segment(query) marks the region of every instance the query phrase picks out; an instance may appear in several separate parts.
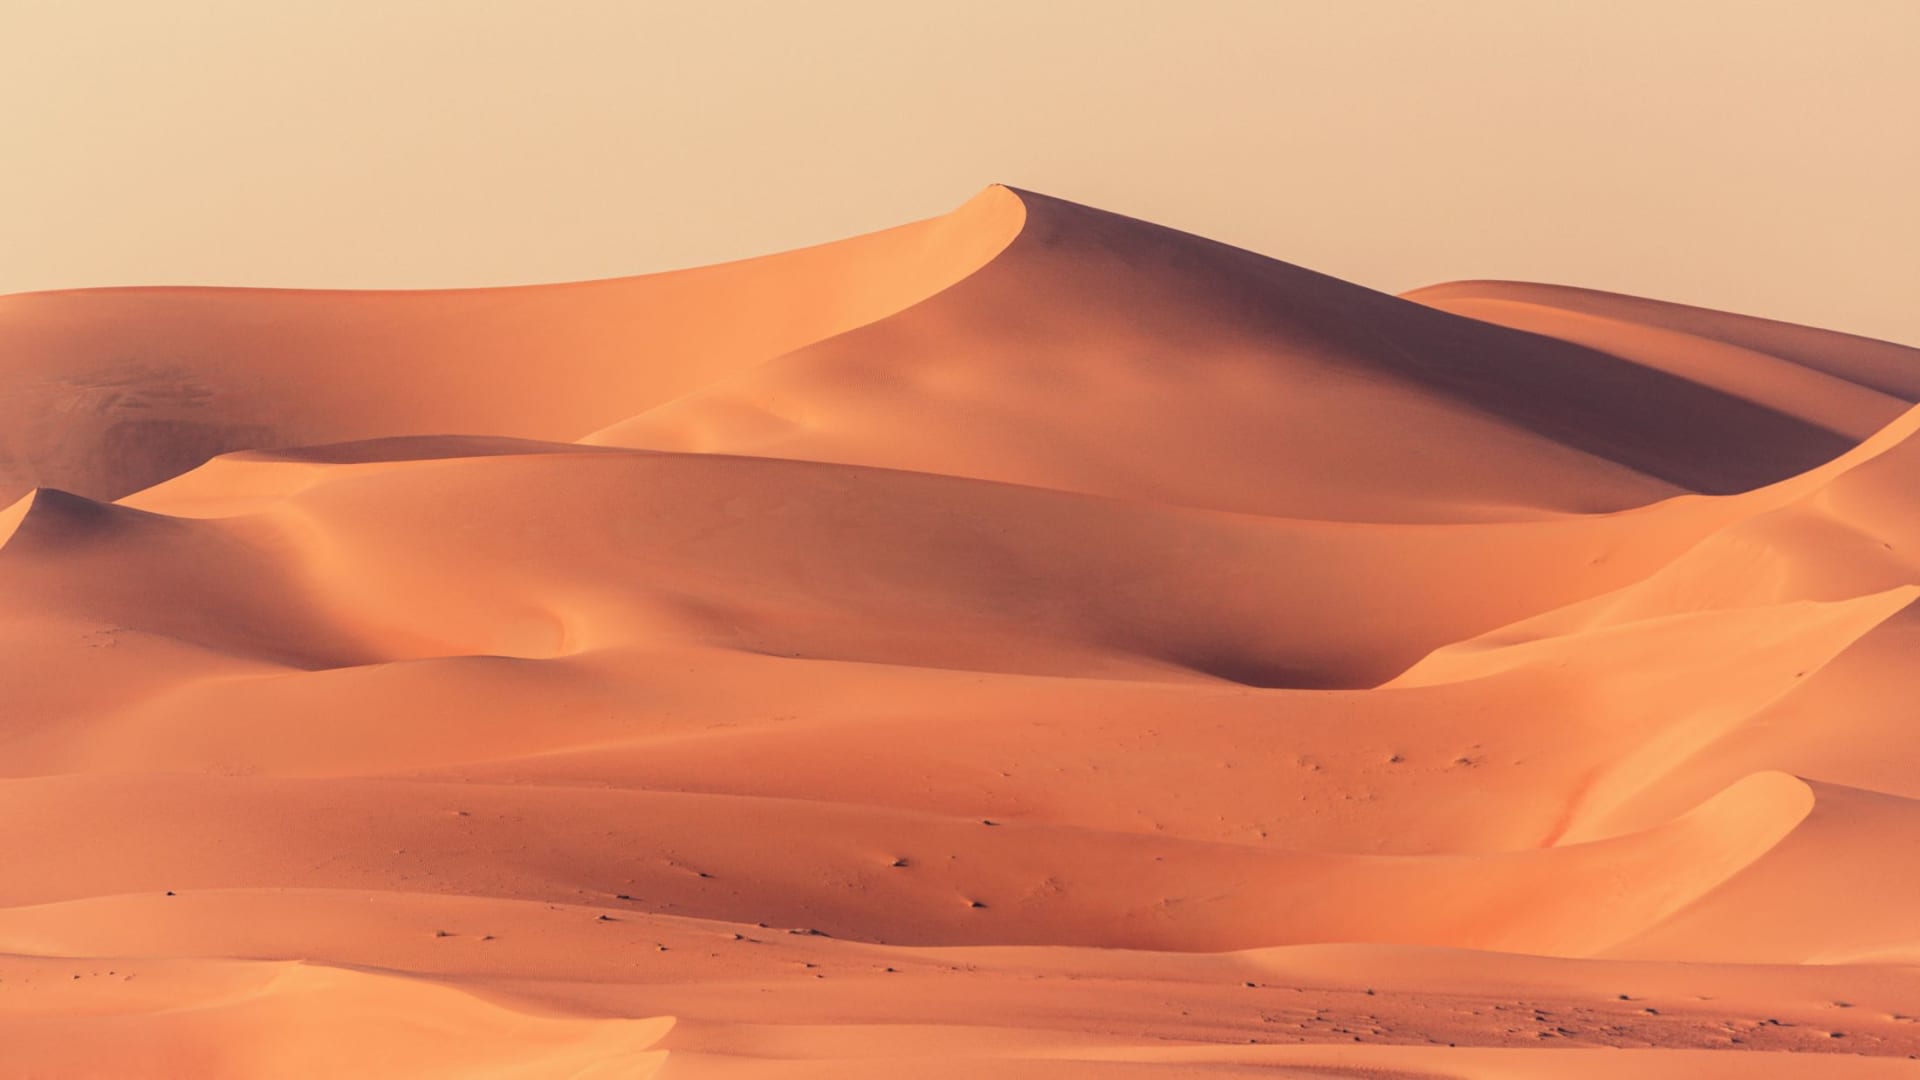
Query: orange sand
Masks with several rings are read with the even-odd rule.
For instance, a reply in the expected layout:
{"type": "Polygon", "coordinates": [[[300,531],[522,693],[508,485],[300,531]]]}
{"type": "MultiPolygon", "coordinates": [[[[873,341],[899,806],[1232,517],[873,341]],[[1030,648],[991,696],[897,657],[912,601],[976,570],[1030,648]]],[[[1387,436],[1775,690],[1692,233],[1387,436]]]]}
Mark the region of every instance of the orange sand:
{"type": "Polygon", "coordinates": [[[1797,326],[1569,288],[1474,281],[1390,297],[1219,244],[1041,196],[993,187],[948,217],[790,254],[680,273],[560,286],[408,294],[134,288],[0,297],[0,900],[0,1074],[77,1076],[816,1077],[1920,1077],[1920,757],[1912,708],[1920,603],[1920,351],[1797,326]]]}

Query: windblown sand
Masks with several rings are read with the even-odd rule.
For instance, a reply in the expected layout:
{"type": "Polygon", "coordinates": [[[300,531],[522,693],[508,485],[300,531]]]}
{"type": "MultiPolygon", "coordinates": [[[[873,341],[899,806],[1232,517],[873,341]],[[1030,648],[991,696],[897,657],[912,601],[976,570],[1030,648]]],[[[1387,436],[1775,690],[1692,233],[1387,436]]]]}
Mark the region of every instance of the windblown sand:
{"type": "Polygon", "coordinates": [[[372,293],[150,288],[0,297],[0,1075],[114,1077],[1170,1078],[1175,1077],[1915,1077],[1920,1061],[1920,351],[1800,326],[1558,286],[1472,281],[1391,297],[1216,243],[1042,196],[993,187],[948,217],[761,260],[631,279],[498,290],[372,293]]]}

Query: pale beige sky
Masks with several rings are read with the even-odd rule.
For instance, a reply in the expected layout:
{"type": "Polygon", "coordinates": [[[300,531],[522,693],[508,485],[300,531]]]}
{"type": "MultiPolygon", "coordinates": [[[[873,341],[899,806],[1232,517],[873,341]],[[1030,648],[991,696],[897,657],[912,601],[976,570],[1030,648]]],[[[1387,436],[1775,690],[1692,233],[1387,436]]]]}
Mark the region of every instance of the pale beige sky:
{"type": "Polygon", "coordinates": [[[1466,276],[1588,284],[1920,342],[1920,1],[1476,0],[1449,3],[1378,0],[920,0],[621,3],[580,0],[0,0],[0,292],[107,284],[188,283],[376,287],[489,284],[608,276],[723,260],[847,235],[941,212],[997,180],[1168,223],[1391,291],[1466,276]]]}

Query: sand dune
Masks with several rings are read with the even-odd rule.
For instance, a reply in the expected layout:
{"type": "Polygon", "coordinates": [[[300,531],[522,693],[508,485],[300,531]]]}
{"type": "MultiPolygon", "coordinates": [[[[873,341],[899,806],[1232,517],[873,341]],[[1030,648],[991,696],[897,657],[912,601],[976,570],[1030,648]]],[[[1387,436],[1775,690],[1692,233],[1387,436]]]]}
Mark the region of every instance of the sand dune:
{"type": "Polygon", "coordinates": [[[0,366],[10,390],[0,409],[0,498],[47,485],[98,498],[117,498],[229,451],[388,436],[455,433],[567,439],[707,384],[734,370],[882,317],[940,290],[992,258],[1020,230],[1025,208],[1007,190],[993,187],[952,215],[834,244],[725,265],[627,279],[491,290],[388,292],[142,288],[22,294],[0,298],[0,366]]]}
{"type": "Polygon", "coordinates": [[[1920,1076],[1920,791],[1909,701],[1920,586],[1920,351],[1799,326],[1557,286],[1468,282],[1392,297],[1216,243],[1042,196],[993,187],[948,217],[805,251],[653,277],[518,289],[380,294],[144,288],[0,297],[0,498],[0,913],[0,1072],[8,1075],[889,1076],[1920,1076]]]}
{"type": "MultiPolygon", "coordinates": [[[[1836,455],[1852,442],[1826,426],[1817,402],[1760,402],[1623,355],[1458,317],[1211,242],[1024,192],[1026,226],[1000,256],[949,290],[899,315],[758,365],[588,437],[588,442],[705,452],[748,453],[895,467],[1242,512],[1337,520],[1456,520],[1621,509],[1680,491],[1726,492],[1778,479],[1836,455]]],[[[1852,405],[1897,411],[1901,400],[1886,392],[1852,405]]]]}
{"type": "Polygon", "coordinates": [[[520,1015],[431,983],[293,962],[167,961],[89,957],[0,957],[12,993],[0,999],[0,1031],[7,1035],[6,1068],[18,1075],[125,1077],[207,1075],[343,1075],[409,1077],[645,1077],[657,1074],[667,1055],[648,1049],[671,1025],[671,1021],[546,1019],[520,1015]],[[341,1040],[343,1025],[354,1035],[341,1040]]]}

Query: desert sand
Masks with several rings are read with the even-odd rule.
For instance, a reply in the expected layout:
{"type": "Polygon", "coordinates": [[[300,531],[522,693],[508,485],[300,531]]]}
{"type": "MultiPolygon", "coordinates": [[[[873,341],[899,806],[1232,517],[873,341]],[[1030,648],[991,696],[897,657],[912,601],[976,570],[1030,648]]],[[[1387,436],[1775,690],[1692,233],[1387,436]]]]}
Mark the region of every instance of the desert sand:
{"type": "Polygon", "coordinates": [[[1920,741],[1913,732],[1920,613],[1920,350],[1807,327],[1561,286],[1465,281],[1393,297],[1229,246],[1040,195],[994,186],[946,217],[806,250],[695,270],[565,285],[415,293],[134,287],[0,296],[0,1014],[0,1075],[19,1076],[766,1077],[1920,1077],[1920,741]]]}

